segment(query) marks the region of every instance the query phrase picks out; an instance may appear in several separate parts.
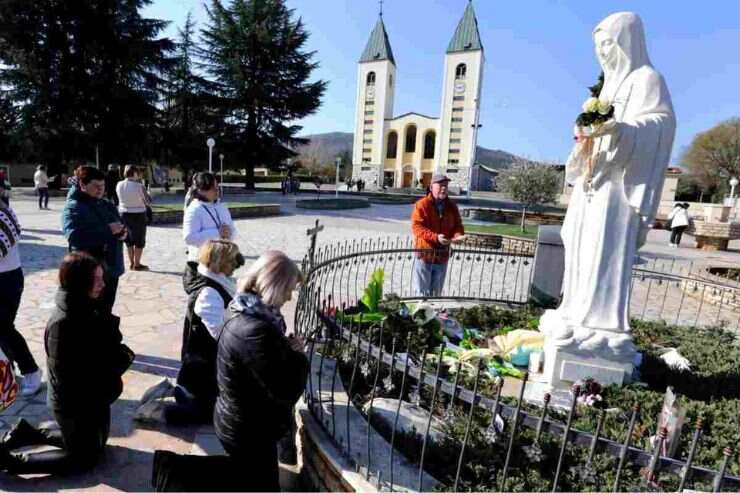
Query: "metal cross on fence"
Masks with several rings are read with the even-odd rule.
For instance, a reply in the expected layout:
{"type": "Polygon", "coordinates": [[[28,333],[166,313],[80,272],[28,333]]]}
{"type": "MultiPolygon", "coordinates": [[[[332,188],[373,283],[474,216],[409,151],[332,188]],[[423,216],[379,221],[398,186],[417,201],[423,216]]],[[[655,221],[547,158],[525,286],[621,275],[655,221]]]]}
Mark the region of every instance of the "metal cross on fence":
{"type": "Polygon", "coordinates": [[[314,261],[314,256],[317,236],[319,232],[323,231],[324,226],[319,224],[318,218],[315,222],[315,227],[311,228],[307,230],[307,236],[311,237],[309,249],[308,253],[309,261],[309,269],[313,267],[314,261]]]}

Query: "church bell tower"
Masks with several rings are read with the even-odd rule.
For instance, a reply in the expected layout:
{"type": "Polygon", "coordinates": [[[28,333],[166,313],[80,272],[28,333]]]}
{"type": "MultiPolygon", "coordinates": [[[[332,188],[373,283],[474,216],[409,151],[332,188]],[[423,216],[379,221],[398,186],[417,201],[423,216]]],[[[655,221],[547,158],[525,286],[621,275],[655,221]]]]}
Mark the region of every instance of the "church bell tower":
{"type": "Polygon", "coordinates": [[[383,170],[383,151],[385,144],[384,128],[386,119],[392,117],[394,96],[396,65],[381,13],[372,32],[358,63],[356,103],[356,113],[354,131],[353,162],[353,179],[362,179],[370,186],[376,179],[378,185],[382,184],[383,170]]]}
{"type": "Polygon", "coordinates": [[[474,162],[480,111],[482,78],[485,59],[477,22],[472,2],[468,2],[464,13],[448,46],[445,57],[442,98],[440,116],[440,150],[437,171],[446,174],[451,180],[451,186],[456,186],[466,190],[470,181],[470,173],[474,162]]]}

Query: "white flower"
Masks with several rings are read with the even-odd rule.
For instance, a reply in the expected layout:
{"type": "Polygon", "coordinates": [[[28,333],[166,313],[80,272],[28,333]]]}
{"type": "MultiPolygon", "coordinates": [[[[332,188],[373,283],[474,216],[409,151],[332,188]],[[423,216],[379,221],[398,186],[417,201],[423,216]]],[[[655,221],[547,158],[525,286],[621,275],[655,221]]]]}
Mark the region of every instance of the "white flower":
{"type": "Polygon", "coordinates": [[[598,111],[601,115],[605,115],[608,114],[611,108],[611,103],[608,101],[599,99],[597,103],[597,107],[596,111],[598,111]]]}
{"type": "Polygon", "coordinates": [[[599,101],[598,99],[594,97],[590,97],[584,102],[582,106],[583,112],[588,113],[596,112],[598,109],[599,105],[599,101]]]}

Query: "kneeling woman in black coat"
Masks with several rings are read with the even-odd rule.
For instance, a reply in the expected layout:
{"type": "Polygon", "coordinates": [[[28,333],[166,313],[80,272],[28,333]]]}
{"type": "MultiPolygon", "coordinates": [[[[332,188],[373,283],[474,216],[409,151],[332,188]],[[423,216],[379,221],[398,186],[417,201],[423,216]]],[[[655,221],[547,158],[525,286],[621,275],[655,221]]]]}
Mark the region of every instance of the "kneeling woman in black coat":
{"type": "Polygon", "coordinates": [[[119,318],[98,309],[97,300],[105,287],[103,267],[96,259],[84,252],[73,252],[64,257],[59,273],[60,287],[55,298],[56,306],[46,328],[45,339],[49,383],[47,400],[60,429],[37,429],[22,419],[5,436],[0,444],[0,469],[13,474],[65,474],[85,471],[94,467],[103,453],[110,429],[110,407],[123,390],[122,375],[134,360],[134,353],[122,343],[119,318]],[[31,445],[51,445],[57,449],[37,453],[17,454],[11,451],[31,445]]]}
{"type": "Polygon", "coordinates": [[[302,278],[299,268],[282,252],[268,251],[255,262],[241,281],[237,295],[232,302],[219,341],[217,357],[217,377],[219,390],[214,419],[216,434],[237,468],[233,486],[235,490],[254,491],[279,491],[277,449],[277,441],[284,436],[290,427],[293,409],[305,386],[309,364],[303,352],[304,343],[299,337],[285,337],[286,326],[279,309],[290,299],[293,291],[302,278]]]}

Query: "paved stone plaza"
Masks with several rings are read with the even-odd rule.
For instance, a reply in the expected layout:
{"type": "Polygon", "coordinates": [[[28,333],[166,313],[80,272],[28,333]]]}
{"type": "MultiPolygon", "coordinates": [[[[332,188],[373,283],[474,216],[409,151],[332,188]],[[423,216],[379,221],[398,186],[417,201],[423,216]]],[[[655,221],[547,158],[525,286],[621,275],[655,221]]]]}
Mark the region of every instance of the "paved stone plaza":
{"type": "MultiPolygon", "coordinates": [[[[63,479],[43,478],[9,478],[0,474],[0,489],[17,491],[150,490],[151,465],[154,449],[166,449],[182,453],[219,453],[220,447],[209,426],[182,428],[145,427],[133,422],[132,417],[138,401],[145,390],[164,376],[175,377],[178,369],[185,298],[180,277],[185,262],[185,250],[179,225],[150,227],[143,262],[152,269],[148,272],[128,272],[121,278],[115,311],[122,319],[121,327],[125,342],[138,354],[132,369],[124,375],[124,392],[113,408],[112,428],[105,461],[90,475],[63,479]]],[[[298,262],[309,247],[306,231],[318,217],[325,226],[318,243],[392,235],[408,235],[411,205],[393,206],[374,205],[370,208],[343,212],[306,211],[295,207],[295,197],[284,197],[277,193],[260,193],[248,198],[249,202],[281,203],[282,216],[235,221],[240,234],[237,241],[249,264],[267,249],[281,249],[298,262]]],[[[26,338],[40,366],[45,367],[43,336],[45,324],[51,312],[56,282],[56,269],[66,249],[66,242],[60,231],[61,198],[52,199],[49,211],[38,211],[34,198],[17,194],[12,203],[25,230],[21,247],[26,279],[24,296],[16,323],[26,338]]],[[[0,433],[21,416],[37,424],[52,419],[45,405],[45,391],[30,399],[21,399],[0,417],[0,433]]],[[[667,248],[667,231],[654,231],[642,253],[647,256],[656,256],[708,260],[710,254],[692,249],[693,238],[685,237],[685,248],[676,250],[667,248]]],[[[723,262],[737,260],[737,253],[717,252],[710,257],[723,262]]],[[[181,197],[157,197],[157,202],[181,202],[181,197]]],[[[286,320],[291,324],[294,304],[286,307],[286,320]]]]}

